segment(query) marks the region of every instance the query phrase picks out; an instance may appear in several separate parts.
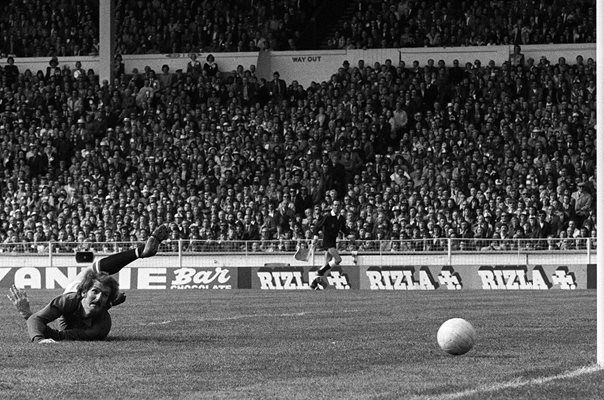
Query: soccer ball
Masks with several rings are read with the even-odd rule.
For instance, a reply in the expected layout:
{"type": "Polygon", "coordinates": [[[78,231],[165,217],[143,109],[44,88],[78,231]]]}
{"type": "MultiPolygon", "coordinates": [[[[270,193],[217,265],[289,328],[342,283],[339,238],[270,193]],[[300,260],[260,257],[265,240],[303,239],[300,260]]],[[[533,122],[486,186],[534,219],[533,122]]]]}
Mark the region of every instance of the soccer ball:
{"type": "Polygon", "coordinates": [[[473,348],[476,338],[476,332],[472,325],[467,321],[461,318],[453,318],[444,322],[440,327],[437,334],[437,341],[442,350],[452,355],[461,355],[466,353],[473,348]]]}

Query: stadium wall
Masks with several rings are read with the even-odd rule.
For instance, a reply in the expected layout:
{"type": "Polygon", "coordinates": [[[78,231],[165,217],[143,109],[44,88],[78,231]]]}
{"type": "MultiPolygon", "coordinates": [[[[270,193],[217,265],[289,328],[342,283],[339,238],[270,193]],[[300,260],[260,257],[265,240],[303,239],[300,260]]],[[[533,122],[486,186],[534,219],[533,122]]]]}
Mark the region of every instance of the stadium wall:
{"type": "MultiPolygon", "coordinates": [[[[421,65],[425,65],[429,59],[444,61],[446,66],[452,66],[453,60],[458,59],[462,65],[478,60],[484,65],[493,60],[499,65],[508,59],[514,46],[498,46],[454,47],[448,48],[403,48],[356,50],[273,51],[238,53],[213,53],[222,72],[233,72],[239,64],[248,70],[250,65],[256,65],[258,76],[271,81],[273,71],[279,71],[281,78],[289,82],[296,80],[305,87],[314,82],[328,81],[333,73],[347,60],[354,67],[360,60],[364,60],[366,65],[373,65],[376,61],[381,63],[390,58],[396,66],[399,60],[404,60],[409,67],[416,59],[421,65]]],[[[596,59],[596,43],[582,44],[528,45],[521,47],[526,59],[533,58],[537,63],[543,55],[552,63],[557,63],[560,57],[564,57],[569,64],[574,64],[579,54],[586,60],[590,58],[596,59]]],[[[174,54],[162,54],[122,55],[126,73],[131,73],[135,68],[142,72],[147,65],[158,73],[164,64],[169,66],[170,71],[185,70],[189,59],[189,54],[178,53],[174,54]]],[[[81,61],[83,69],[99,71],[99,57],[59,57],[59,66],[68,66],[73,69],[77,60],[81,61]]],[[[49,64],[50,58],[16,58],[15,63],[22,72],[29,68],[34,74],[39,70],[45,71],[49,64]]],[[[198,57],[203,61],[209,53],[198,53],[198,57]]],[[[0,58],[0,63],[6,63],[6,58],[0,58]]]]}
{"type": "MultiPolygon", "coordinates": [[[[596,281],[595,255],[582,252],[531,252],[521,254],[505,253],[471,254],[463,253],[450,255],[428,254],[367,255],[344,254],[342,264],[333,269],[329,278],[330,288],[341,290],[357,289],[364,290],[565,290],[594,289],[596,281]]],[[[295,260],[292,253],[270,254],[227,255],[215,253],[209,254],[159,255],[153,258],[137,260],[119,273],[120,286],[124,289],[181,290],[257,289],[266,290],[306,290],[316,275],[316,270],[322,263],[322,256],[317,255],[308,262],[295,260]]],[[[19,287],[38,289],[57,289],[66,287],[67,283],[83,268],[83,264],[77,264],[73,255],[31,255],[26,256],[0,256],[0,288],[7,288],[14,283],[19,287]]]]}

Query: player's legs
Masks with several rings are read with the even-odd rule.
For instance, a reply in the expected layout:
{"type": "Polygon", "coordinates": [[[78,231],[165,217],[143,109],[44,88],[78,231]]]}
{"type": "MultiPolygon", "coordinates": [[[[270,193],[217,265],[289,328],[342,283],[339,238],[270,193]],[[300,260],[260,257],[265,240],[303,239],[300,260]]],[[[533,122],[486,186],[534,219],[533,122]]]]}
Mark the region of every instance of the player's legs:
{"type": "Polygon", "coordinates": [[[102,271],[112,275],[117,273],[128,264],[137,259],[143,246],[140,247],[113,254],[96,261],[90,266],[83,269],[67,286],[64,291],[64,293],[69,293],[76,292],[79,285],[83,280],[87,273],[90,271],[97,273],[102,271]]]}
{"type": "Polygon", "coordinates": [[[91,266],[84,269],[79,273],[73,281],[68,284],[64,293],[76,292],[78,286],[82,281],[87,272],[91,270],[95,272],[105,272],[112,275],[117,273],[127,265],[139,258],[143,258],[150,257],[156,254],[162,241],[168,238],[168,231],[166,225],[160,225],[149,238],[144,246],[140,246],[136,248],[113,254],[94,262],[91,266]]]}
{"type": "Polygon", "coordinates": [[[329,262],[333,257],[333,256],[329,250],[328,248],[325,252],[324,257],[324,265],[327,265],[329,262]]]}
{"type": "Polygon", "coordinates": [[[317,272],[317,277],[313,281],[310,286],[311,289],[317,289],[319,284],[323,284],[323,276],[327,274],[331,268],[341,263],[342,259],[335,247],[331,247],[326,250],[325,257],[325,263],[317,272]]]}
{"type": "Polygon", "coordinates": [[[321,276],[328,272],[331,268],[341,263],[342,259],[335,247],[331,247],[326,250],[325,259],[325,264],[320,268],[318,272],[321,276]]]}
{"type": "Polygon", "coordinates": [[[342,259],[338,252],[336,248],[330,248],[327,250],[327,254],[329,254],[330,258],[326,260],[326,264],[330,265],[330,267],[333,267],[340,264],[342,261],[342,259]]]}
{"type": "Polygon", "coordinates": [[[142,250],[142,246],[139,247],[110,255],[99,260],[94,263],[93,266],[95,268],[95,272],[105,272],[111,275],[118,273],[122,269],[127,265],[139,258],[142,250]]]}

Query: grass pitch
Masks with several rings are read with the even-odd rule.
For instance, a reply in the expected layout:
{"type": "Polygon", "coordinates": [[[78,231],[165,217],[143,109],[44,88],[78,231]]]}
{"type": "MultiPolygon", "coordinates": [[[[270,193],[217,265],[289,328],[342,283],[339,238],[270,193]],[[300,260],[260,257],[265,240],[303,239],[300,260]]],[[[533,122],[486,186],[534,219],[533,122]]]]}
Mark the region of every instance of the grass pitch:
{"type": "MultiPolygon", "coordinates": [[[[596,340],[595,291],[507,292],[485,292],[481,291],[439,292],[302,291],[268,292],[242,290],[238,291],[129,291],[126,303],[111,310],[114,325],[109,340],[102,342],[64,342],[48,345],[37,345],[28,342],[25,325],[5,297],[0,302],[0,397],[4,399],[317,399],[584,399],[601,398],[604,391],[604,371],[595,367],[596,340]],[[436,333],[441,323],[452,317],[464,317],[476,327],[478,338],[475,348],[464,356],[451,356],[441,351],[436,342],[436,333]]],[[[38,309],[60,291],[29,290],[33,308],[38,309]]]]}

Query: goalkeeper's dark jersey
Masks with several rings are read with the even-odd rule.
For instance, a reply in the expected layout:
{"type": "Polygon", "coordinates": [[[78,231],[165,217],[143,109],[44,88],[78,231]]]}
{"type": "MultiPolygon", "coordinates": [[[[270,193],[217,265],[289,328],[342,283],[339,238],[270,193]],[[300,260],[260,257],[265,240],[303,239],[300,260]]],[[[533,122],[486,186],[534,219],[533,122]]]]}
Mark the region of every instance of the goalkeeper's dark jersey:
{"type": "Polygon", "coordinates": [[[314,235],[318,235],[318,231],[323,231],[323,248],[327,249],[329,248],[336,247],[336,240],[338,235],[340,231],[347,235],[350,233],[343,216],[336,216],[329,212],[320,219],[315,227],[314,231],[314,235]]]}
{"type": "Polygon", "coordinates": [[[106,338],[111,328],[111,319],[109,314],[105,309],[97,315],[90,317],[84,317],[81,302],[81,296],[76,293],[66,293],[55,298],[44,308],[31,316],[27,321],[28,329],[31,340],[35,342],[45,338],[51,338],[55,340],[101,340],[106,338]],[[57,319],[58,317],[60,330],[51,329],[47,324],[57,319]]]}

